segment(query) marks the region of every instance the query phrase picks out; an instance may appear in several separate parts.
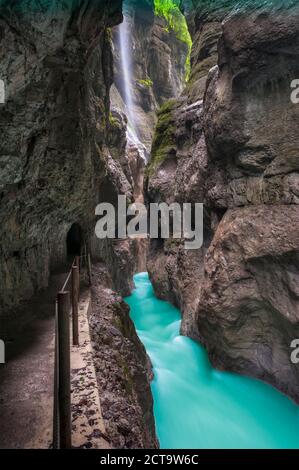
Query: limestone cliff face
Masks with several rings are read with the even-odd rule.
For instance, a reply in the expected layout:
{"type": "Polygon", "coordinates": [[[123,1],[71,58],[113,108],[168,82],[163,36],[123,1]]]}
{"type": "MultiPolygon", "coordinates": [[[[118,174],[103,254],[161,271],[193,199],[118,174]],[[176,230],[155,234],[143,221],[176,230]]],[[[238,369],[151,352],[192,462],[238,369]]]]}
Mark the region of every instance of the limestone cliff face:
{"type": "Polygon", "coordinates": [[[0,188],[1,243],[0,252],[0,301],[3,312],[20,301],[29,297],[38,289],[47,285],[50,271],[64,264],[67,256],[66,236],[73,223],[80,223],[86,243],[91,240],[95,225],[94,213],[104,179],[109,167],[109,154],[106,145],[109,116],[109,91],[113,78],[112,55],[107,28],[121,21],[121,1],[72,1],[66,2],[50,1],[36,2],[32,0],[15,2],[2,1],[0,15],[1,48],[0,53],[0,78],[5,81],[6,101],[0,110],[1,135],[0,152],[1,169],[0,188]]]}
{"type": "MultiPolygon", "coordinates": [[[[176,100],[171,100],[163,105],[158,114],[158,121],[152,147],[151,161],[147,169],[146,194],[148,202],[204,202],[206,198],[205,187],[209,171],[208,158],[203,126],[203,98],[210,67],[215,66],[218,58],[217,45],[221,32],[221,22],[225,15],[222,11],[210,11],[190,8],[188,16],[189,29],[193,35],[193,47],[191,57],[192,65],[190,79],[180,98],[176,100]]],[[[199,298],[199,294],[204,272],[204,256],[212,238],[212,232],[213,226],[218,217],[205,211],[205,230],[204,245],[201,250],[190,251],[184,250],[183,241],[175,240],[160,240],[151,242],[148,260],[148,268],[150,276],[158,296],[173,302],[181,309],[183,316],[182,329],[183,333],[198,338],[195,316],[199,298]]]]}
{"type": "Polygon", "coordinates": [[[214,364],[249,373],[272,383],[299,401],[299,369],[290,360],[290,342],[299,335],[298,261],[299,239],[298,176],[299,108],[290,101],[290,82],[298,73],[299,16],[297,10],[286,12],[235,16],[225,22],[219,46],[219,67],[210,74],[205,101],[205,132],[210,158],[219,178],[207,187],[210,204],[218,210],[229,209],[217,230],[206,259],[206,274],[200,297],[197,319],[200,335],[207,346],[214,364]]]}
{"type": "Polygon", "coordinates": [[[189,18],[194,39],[191,81],[180,99],[161,114],[154,143],[154,158],[149,168],[148,197],[150,201],[173,200],[188,202],[205,202],[205,239],[203,249],[187,253],[181,243],[159,241],[151,245],[149,270],[158,295],[176,302],[183,311],[183,332],[197,338],[205,345],[214,366],[257,377],[272,384],[298,401],[299,397],[299,368],[290,361],[290,342],[299,335],[298,280],[299,221],[298,200],[298,136],[299,108],[290,101],[290,81],[299,76],[298,61],[299,21],[297,9],[273,11],[256,9],[252,11],[227,14],[224,10],[208,13],[198,8],[189,18]],[[169,140],[158,136],[164,122],[170,123],[169,140]]]}

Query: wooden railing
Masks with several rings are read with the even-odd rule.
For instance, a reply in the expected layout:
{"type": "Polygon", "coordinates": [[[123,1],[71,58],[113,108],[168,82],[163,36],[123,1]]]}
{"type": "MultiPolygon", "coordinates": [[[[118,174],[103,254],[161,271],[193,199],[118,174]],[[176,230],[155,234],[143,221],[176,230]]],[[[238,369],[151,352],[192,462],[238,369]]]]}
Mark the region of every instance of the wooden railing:
{"type": "Polygon", "coordinates": [[[54,386],[54,406],[53,429],[53,447],[57,449],[71,448],[72,444],[71,431],[72,431],[71,422],[71,361],[70,354],[71,350],[70,329],[70,309],[72,313],[72,341],[74,346],[79,346],[79,322],[78,307],[80,292],[80,268],[82,268],[84,261],[87,268],[90,286],[91,284],[91,265],[90,256],[86,251],[83,256],[75,258],[65,280],[63,287],[58,293],[56,301],[55,340],[54,386]]]}

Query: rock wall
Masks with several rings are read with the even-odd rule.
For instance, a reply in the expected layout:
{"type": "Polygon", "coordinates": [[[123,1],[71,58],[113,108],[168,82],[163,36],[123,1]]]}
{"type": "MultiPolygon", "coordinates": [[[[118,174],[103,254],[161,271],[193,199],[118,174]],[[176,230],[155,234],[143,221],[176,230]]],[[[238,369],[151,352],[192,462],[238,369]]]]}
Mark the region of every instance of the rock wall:
{"type": "Polygon", "coordinates": [[[208,348],[213,362],[219,366],[248,373],[270,382],[299,401],[299,369],[290,360],[290,343],[299,334],[298,259],[299,242],[298,229],[299,218],[298,197],[298,143],[299,108],[290,101],[290,82],[298,75],[299,14],[297,10],[235,16],[225,22],[219,46],[219,66],[211,73],[205,99],[205,133],[210,156],[219,179],[207,188],[210,204],[218,210],[228,210],[217,230],[206,259],[206,274],[202,289],[197,316],[200,336],[208,348]],[[207,332],[213,329],[213,337],[207,332]],[[222,333],[216,333],[219,326],[222,333]]]}
{"type": "Polygon", "coordinates": [[[298,63],[298,9],[294,7],[275,9],[266,7],[234,12],[232,8],[208,10],[199,6],[188,16],[194,40],[191,79],[180,99],[171,103],[160,115],[153,150],[153,159],[148,169],[148,201],[205,202],[204,247],[196,252],[185,252],[181,242],[157,240],[152,242],[149,260],[149,269],[157,294],[174,302],[183,310],[182,332],[200,340],[205,345],[214,366],[259,378],[269,382],[299,402],[299,367],[291,363],[290,342],[299,335],[298,294],[298,252],[299,248],[298,225],[298,137],[299,108],[290,101],[290,82],[299,76],[298,63]],[[164,124],[168,130],[167,138],[163,130],[164,124]]]}
{"type": "Polygon", "coordinates": [[[62,3],[55,0],[9,2],[2,0],[0,6],[0,78],[5,81],[6,101],[0,110],[1,139],[0,148],[0,165],[1,169],[0,190],[1,241],[0,254],[0,303],[2,312],[13,306],[21,300],[28,298],[38,289],[47,286],[50,272],[65,264],[67,255],[66,235],[73,223],[80,224],[86,243],[90,242],[95,224],[94,213],[110,159],[106,144],[109,125],[109,90],[113,80],[113,71],[111,45],[106,29],[122,21],[121,1],[70,1],[62,3]]]}
{"type": "MultiPolygon", "coordinates": [[[[205,202],[205,186],[209,171],[208,158],[203,126],[203,99],[209,68],[216,65],[218,57],[217,46],[221,31],[221,21],[227,13],[222,11],[188,8],[188,24],[193,36],[193,46],[191,56],[191,72],[190,79],[179,99],[166,102],[158,113],[158,121],[152,147],[151,160],[146,170],[146,194],[147,202],[205,202]]],[[[219,218],[205,210],[205,230],[204,245],[202,249],[189,251],[184,249],[183,241],[175,240],[155,240],[151,242],[148,260],[148,270],[157,295],[172,302],[181,309],[183,315],[182,332],[198,339],[195,315],[199,299],[200,288],[204,273],[204,256],[213,236],[213,226],[219,218]]]]}

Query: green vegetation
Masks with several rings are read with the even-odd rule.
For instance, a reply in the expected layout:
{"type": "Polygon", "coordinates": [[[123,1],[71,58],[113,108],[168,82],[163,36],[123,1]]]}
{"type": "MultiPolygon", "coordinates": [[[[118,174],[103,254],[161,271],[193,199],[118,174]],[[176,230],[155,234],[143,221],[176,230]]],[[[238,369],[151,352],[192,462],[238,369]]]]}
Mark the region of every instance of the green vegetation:
{"type": "Polygon", "coordinates": [[[108,28],[106,28],[105,32],[107,40],[110,42],[112,42],[113,37],[112,30],[109,26],[108,28]]]}
{"type": "Polygon", "coordinates": [[[109,117],[109,121],[112,126],[115,126],[113,125],[117,124],[118,121],[117,120],[112,114],[110,111],[109,117]]]}
{"type": "Polygon", "coordinates": [[[175,108],[177,101],[176,99],[171,99],[163,103],[158,112],[158,116],[162,118],[161,121],[163,121],[163,117],[164,117],[167,115],[168,118],[168,114],[175,108]]]}
{"type": "Polygon", "coordinates": [[[113,116],[113,115],[110,111],[109,117],[109,121],[110,127],[114,128],[114,129],[116,128],[121,129],[121,123],[117,117],[113,116]]]}
{"type": "MultiPolygon", "coordinates": [[[[154,0],[154,10],[156,15],[166,18],[167,26],[164,31],[173,30],[177,38],[188,46],[188,54],[186,60],[186,81],[188,81],[190,77],[191,66],[190,59],[191,57],[192,41],[188,28],[186,20],[180,9],[181,0],[154,0]]],[[[225,9],[233,11],[246,11],[261,8],[266,10],[271,9],[287,9],[295,6],[299,6],[298,0],[197,0],[193,0],[193,8],[200,6],[203,11],[214,11],[220,9],[225,9]]]]}
{"type": "Polygon", "coordinates": [[[190,61],[192,45],[192,40],[188,28],[186,20],[179,8],[180,0],[154,0],[155,15],[163,17],[166,19],[168,25],[168,29],[173,30],[177,38],[188,46],[188,52],[186,60],[186,81],[188,81],[190,74],[191,65],[190,61]]]}
{"type": "Polygon", "coordinates": [[[145,78],[147,79],[140,79],[136,81],[141,85],[146,86],[144,87],[151,88],[153,85],[153,81],[149,78],[145,78]]]}
{"type": "Polygon", "coordinates": [[[158,121],[155,132],[152,148],[151,156],[151,160],[146,169],[146,176],[152,176],[155,171],[164,161],[169,155],[175,147],[175,130],[176,130],[174,117],[173,112],[177,104],[176,100],[169,100],[163,104],[158,113],[158,121]]]}

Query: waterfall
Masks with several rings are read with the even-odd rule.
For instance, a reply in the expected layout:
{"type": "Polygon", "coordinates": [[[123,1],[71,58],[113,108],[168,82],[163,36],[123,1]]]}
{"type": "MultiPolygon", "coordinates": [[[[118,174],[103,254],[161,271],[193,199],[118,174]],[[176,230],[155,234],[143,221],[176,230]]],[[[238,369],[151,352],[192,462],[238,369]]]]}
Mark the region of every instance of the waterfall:
{"type": "Polygon", "coordinates": [[[136,147],[144,160],[147,161],[148,157],[146,148],[140,140],[140,135],[138,125],[138,120],[136,117],[136,106],[134,106],[134,100],[132,91],[134,84],[133,64],[132,55],[132,28],[129,17],[128,15],[124,13],[124,18],[123,23],[120,24],[119,29],[119,41],[120,61],[122,72],[122,97],[125,105],[127,118],[128,119],[127,136],[128,145],[132,145],[136,147]]]}
{"type": "Polygon", "coordinates": [[[133,101],[132,88],[133,80],[132,67],[131,46],[130,41],[131,31],[131,27],[127,16],[124,16],[123,23],[119,27],[119,40],[120,48],[121,64],[123,75],[123,90],[124,94],[123,98],[126,106],[128,122],[131,132],[136,136],[138,135],[136,123],[135,118],[133,111],[133,101]]]}

